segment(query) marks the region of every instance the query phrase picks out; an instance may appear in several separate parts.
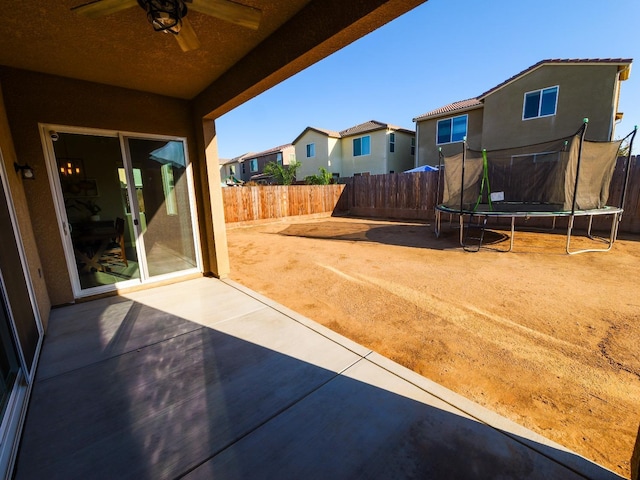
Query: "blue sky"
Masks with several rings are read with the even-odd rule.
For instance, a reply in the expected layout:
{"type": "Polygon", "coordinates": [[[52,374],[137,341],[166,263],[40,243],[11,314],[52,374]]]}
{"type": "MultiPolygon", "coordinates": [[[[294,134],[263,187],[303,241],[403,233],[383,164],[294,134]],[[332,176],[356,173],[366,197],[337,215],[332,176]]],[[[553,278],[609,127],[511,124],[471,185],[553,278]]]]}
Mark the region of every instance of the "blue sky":
{"type": "MultiPolygon", "coordinates": [[[[414,129],[413,118],[441,106],[478,95],[543,59],[556,58],[632,58],[640,64],[640,42],[634,25],[640,18],[640,0],[490,0],[429,0],[429,1],[233,110],[216,121],[220,158],[232,158],[250,151],[258,152],[291,142],[308,126],[340,131],[371,119],[414,129]]],[[[624,136],[640,123],[640,69],[634,64],[629,80],[622,82],[620,108],[625,116],[616,128],[616,137],[624,136]]],[[[633,152],[640,152],[640,137],[633,152]]]]}

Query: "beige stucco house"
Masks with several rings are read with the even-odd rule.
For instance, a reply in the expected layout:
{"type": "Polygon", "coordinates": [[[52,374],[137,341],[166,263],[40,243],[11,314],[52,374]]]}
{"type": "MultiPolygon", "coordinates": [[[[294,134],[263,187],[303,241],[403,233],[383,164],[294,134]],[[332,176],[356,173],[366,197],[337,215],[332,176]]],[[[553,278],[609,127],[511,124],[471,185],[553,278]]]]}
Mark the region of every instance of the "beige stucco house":
{"type": "Polygon", "coordinates": [[[415,142],[415,132],[407,129],[373,120],[371,120],[339,132],[312,127],[307,127],[293,142],[297,160],[302,163],[299,176],[301,178],[318,173],[319,168],[323,167],[335,177],[346,177],[365,174],[381,174],[401,172],[412,168],[414,164],[415,142]]]}
{"type": "Polygon", "coordinates": [[[0,338],[3,346],[0,463],[0,475],[10,474],[39,355],[51,308],[95,297],[205,275],[225,277],[229,271],[215,120],[230,110],[420,4],[423,0],[378,0],[353,3],[328,0],[274,0],[266,3],[253,0],[225,4],[226,21],[187,7],[189,25],[179,35],[156,33],[136,0],[91,2],[92,16],[71,9],[88,2],[35,0],[11,3],[0,26],[0,203],[0,338]],[[249,26],[232,12],[249,9],[249,26]]]}
{"type": "Polygon", "coordinates": [[[487,150],[535,144],[564,137],[577,131],[585,117],[589,119],[587,139],[606,141],[614,139],[616,121],[622,118],[622,113],[618,111],[621,82],[629,78],[632,59],[572,59],[568,60],[542,60],[477,97],[449,104],[414,118],[418,148],[415,165],[437,165],[439,148],[446,155],[460,152],[462,139],[466,137],[470,148],[487,150]]]}

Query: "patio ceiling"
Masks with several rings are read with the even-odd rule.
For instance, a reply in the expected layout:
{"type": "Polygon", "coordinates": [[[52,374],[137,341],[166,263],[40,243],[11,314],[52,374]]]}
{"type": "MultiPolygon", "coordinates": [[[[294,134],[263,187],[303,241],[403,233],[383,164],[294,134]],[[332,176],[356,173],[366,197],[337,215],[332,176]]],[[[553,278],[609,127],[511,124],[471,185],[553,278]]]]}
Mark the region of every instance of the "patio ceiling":
{"type": "Polygon", "coordinates": [[[258,8],[263,12],[258,30],[252,30],[190,10],[188,17],[201,43],[198,50],[182,52],[172,35],[154,32],[142,9],[137,6],[97,19],[86,18],[71,11],[72,7],[84,4],[87,0],[31,0],[23,2],[16,1],[4,7],[0,33],[3,45],[0,51],[0,65],[39,72],[186,99],[196,99],[197,113],[212,117],[218,116],[413,8],[426,0],[357,0],[346,2],[339,0],[241,0],[243,4],[258,8]]]}

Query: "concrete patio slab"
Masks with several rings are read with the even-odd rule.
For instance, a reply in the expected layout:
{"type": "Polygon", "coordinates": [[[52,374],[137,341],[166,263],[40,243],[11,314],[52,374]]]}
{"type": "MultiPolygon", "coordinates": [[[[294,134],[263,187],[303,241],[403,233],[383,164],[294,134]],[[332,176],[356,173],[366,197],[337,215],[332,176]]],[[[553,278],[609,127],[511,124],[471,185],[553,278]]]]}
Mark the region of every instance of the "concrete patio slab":
{"type": "Polygon", "coordinates": [[[53,310],[28,413],[15,473],[15,479],[134,478],[280,478],[621,478],[617,475],[527,430],[237,284],[204,278],[53,310]]]}

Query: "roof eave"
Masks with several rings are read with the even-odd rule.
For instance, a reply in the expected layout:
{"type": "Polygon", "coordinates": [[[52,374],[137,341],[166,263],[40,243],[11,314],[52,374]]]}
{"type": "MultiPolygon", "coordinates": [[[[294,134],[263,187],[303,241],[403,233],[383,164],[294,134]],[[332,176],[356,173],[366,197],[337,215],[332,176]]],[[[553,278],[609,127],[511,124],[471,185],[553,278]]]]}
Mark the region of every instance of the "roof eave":
{"type": "Polygon", "coordinates": [[[446,117],[479,109],[484,107],[484,105],[476,105],[458,109],[440,113],[438,114],[416,117],[411,120],[414,122],[418,122],[446,117]]]}

